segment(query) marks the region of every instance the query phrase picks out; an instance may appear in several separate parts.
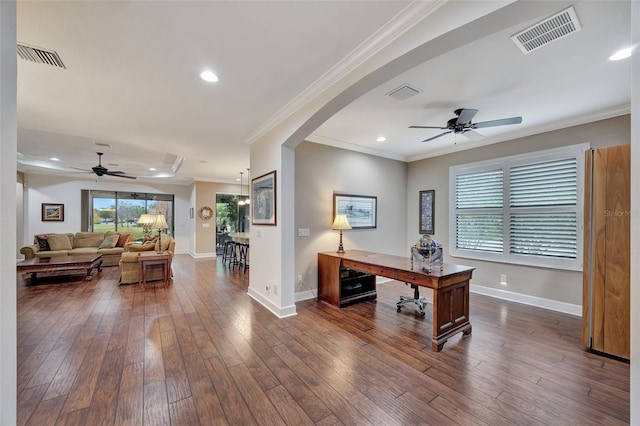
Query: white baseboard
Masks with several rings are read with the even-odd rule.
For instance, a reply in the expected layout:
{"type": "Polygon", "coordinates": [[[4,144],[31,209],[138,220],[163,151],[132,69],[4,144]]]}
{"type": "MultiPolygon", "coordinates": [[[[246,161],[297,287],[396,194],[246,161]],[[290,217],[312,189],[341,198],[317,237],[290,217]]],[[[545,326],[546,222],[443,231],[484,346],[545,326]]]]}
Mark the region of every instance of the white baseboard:
{"type": "Polygon", "coordinates": [[[211,253],[198,253],[188,252],[189,255],[196,259],[207,258],[215,258],[217,257],[215,252],[211,253]]]}
{"type": "Polygon", "coordinates": [[[297,302],[312,299],[317,297],[317,291],[309,290],[301,292],[295,293],[295,302],[297,302]]]}
{"type": "Polygon", "coordinates": [[[284,318],[297,315],[296,308],[295,304],[287,307],[281,307],[275,304],[270,300],[265,297],[261,294],[253,289],[254,288],[249,287],[247,294],[270,311],[279,318],[284,318]]]}
{"type": "Polygon", "coordinates": [[[470,287],[471,292],[496,298],[515,302],[538,307],[577,316],[582,316],[582,306],[528,295],[487,287],[472,284],[470,287]]]}

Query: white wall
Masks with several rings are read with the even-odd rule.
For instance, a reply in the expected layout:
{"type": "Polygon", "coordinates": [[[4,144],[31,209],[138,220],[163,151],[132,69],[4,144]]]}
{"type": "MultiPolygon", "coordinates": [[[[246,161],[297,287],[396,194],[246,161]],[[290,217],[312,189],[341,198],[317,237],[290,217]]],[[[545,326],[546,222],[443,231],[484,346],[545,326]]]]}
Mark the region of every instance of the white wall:
{"type": "Polygon", "coordinates": [[[407,227],[406,215],[407,195],[407,163],[308,142],[304,142],[296,147],[295,184],[295,239],[296,267],[295,276],[303,276],[303,285],[295,285],[298,299],[316,296],[317,286],[317,252],[336,251],[339,243],[339,233],[331,229],[333,218],[333,192],[340,193],[377,196],[377,229],[357,229],[344,231],[343,241],[346,250],[357,249],[396,255],[408,255],[409,249],[405,231],[407,227]],[[310,237],[299,237],[296,230],[300,228],[309,228],[310,237]]]}
{"type": "Polygon", "coordinates": [[[17,423],[17,360],[16,273],[15,258],[16,236],[16,162],[17,155],[16,84],[17,57],[16,52],[16,2],[11,0],[0,1],[0,172],[0,198],[2,207],[0,211],[0,287],[0,414],[0,425],[13,425],[17,423]]]}
{"type": "Polygon", "coordinates": [[[473,275],[472,285],[546,299],[566,304],[567,311],[579,314],[582,301],[582,272],[568,271],[522,266],[503,263],[482,261],[448,256],[449,241],[449,170],[451,166],[587,142],[594,148],[615,145],[628,144],[630,140],[630,117],[626,115],[620,117],[518,139],[465,151],[410,163],[408,185],[408,224],[407,233],[409,240],[417,240],[418,206],[418,191],[428,189],[435,189],[435,239],[445,245],[445,261],[477,267],[473,275]],[[500,274],[507,274],[508,285],[504,286],[500,284],[500,274]]]}
{"type": "Polygon", "coordinates": [[[174,194],[174,230],[177,253],[187,253],[193,244],[193,225],[188,213],[191,205],[192,186],[140,183],[122,182],[113,178],[106,178],[98,181],[94,179],[86,180],[72,180],[66,177],[32,174],[25,174],[25,204],[27,208],[26,229],[24,244],[32,244],[33,236],[37,234],[51,232],[81,232],[81,190],[127,191],[174,194]],[[61,222],[42,222],[41,217],[41,203],[63,203],[65,220],[61,222]]]}

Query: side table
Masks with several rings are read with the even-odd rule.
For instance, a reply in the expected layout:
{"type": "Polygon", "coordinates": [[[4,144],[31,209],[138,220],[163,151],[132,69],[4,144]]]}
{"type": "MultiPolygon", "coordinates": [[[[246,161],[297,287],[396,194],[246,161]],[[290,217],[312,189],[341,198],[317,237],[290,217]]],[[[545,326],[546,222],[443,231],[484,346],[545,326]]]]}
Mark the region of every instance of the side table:
{"type": "Polygon", "coordinates": [[[139,274],[139,283],[146,284],[146,271],[148,266],[153,265],[162,265],[163,273],[162,275],[164,283],[169,284],[170,276],[170,257],[169,253],[143,253],[141,252],[138,258],[139,274]]]}

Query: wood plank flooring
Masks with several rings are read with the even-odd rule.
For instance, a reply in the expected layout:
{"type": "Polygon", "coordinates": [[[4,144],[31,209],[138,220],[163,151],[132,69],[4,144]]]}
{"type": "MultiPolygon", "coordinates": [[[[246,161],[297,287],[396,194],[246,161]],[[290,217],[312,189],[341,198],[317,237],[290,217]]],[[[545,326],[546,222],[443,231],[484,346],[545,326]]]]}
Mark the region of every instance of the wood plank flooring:
{"type": "Polygon", "coordinates": [[[297,303],[298,316],[281,320],[247,296],[248,274],[223,268],[219,261],[177,255],[174,260],[174,283],[168,287],[160,284],[118,286],[118,267],[105,268],[88,283],[83,277],[42,279],[36,286],[18,276],[18,416],[20,425],[411,425],[621,425],[629,423],[629,364],[585,352],[581,345],[581,318],[471,294],[472,336],[453,336],[440,353],[431,352],[431,310],[421,319],[410,305],[397,314],[394,302],[400,294],[412,294],[411,289],[396,281],[378,285],[378,299],[338,310],[315,300],[297,303]]]}

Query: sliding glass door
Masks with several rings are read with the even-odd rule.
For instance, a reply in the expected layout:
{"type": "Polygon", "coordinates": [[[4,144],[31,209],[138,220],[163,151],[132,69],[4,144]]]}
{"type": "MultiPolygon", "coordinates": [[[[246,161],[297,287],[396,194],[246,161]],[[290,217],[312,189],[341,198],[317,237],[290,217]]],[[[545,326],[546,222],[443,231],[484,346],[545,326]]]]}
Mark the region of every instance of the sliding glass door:
{"type": "Polygon", "coordinates": [[[173,237],[174,225],[174,196],[170,194],[159,194],[115,191],[105,191],[83,190],[82,199],[87,201],[83,205],[83,217],[88,219],[89,230],[96,232],[105,232],[110,231],[132,233],[139,242],[143,239],[143,226],[137,223],[142,214],[164,214],[169,228],[166,232],[173,237]]]}

